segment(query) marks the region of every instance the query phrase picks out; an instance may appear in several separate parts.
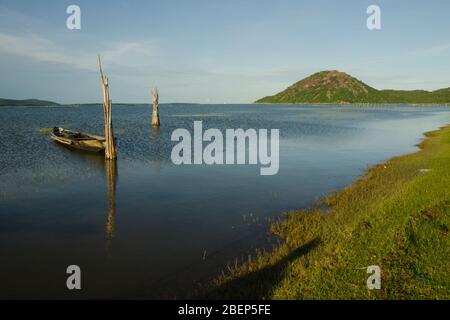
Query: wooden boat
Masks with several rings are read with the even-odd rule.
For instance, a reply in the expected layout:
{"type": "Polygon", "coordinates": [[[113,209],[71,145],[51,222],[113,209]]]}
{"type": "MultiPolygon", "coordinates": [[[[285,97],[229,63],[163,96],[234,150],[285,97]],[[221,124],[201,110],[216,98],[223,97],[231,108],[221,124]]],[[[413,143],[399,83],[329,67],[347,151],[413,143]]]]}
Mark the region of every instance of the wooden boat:
{"type": "Polygon", "coordinates": [[[106,145],[106,141],[104,137],[75,131],[70,130],[59,127],[54,127],[50,136],[52,140],[61,144],[68,147],[92,152],[104,152],[106,145]]]}

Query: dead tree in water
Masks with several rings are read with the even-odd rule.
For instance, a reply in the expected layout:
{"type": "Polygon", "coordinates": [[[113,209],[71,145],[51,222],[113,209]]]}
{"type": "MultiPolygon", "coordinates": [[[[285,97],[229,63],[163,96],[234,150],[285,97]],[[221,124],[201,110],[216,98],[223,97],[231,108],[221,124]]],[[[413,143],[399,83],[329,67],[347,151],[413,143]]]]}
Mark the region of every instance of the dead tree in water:
{"type": "Polygon", "coordinates": [[[152,89],[153,101],[153,105],[152,122],[152,126],[158,127],[160,126],[159,109],[158,101],[159,97],[157,86],[152,89]]]}
{"type": "Polygon", "coordinates": [[[113,132],[111,113],[112,105],[109,94],[109,84],[108,79],[104,76],[101,63],[100,56],[98,58],[102,87],[103,103],[103,107],[105,119],[105,145],[106,143],[105,150],[105,159],[116,159],[116,145],[113,132]]]}

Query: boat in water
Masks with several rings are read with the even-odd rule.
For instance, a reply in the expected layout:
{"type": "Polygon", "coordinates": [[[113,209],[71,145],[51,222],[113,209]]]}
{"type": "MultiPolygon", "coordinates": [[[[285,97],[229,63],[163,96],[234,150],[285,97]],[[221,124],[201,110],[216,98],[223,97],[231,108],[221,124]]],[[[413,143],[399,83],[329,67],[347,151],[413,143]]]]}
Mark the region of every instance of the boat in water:
{"type": "Polygon", "coordinates": [[[59,127],[54,127],[50,136],[52,140],[61,144],[67,147],[91,152],[104,152],[106,145],[106,141],[104,137],[86,133],[78,132],[66,129],[59,127]]]}

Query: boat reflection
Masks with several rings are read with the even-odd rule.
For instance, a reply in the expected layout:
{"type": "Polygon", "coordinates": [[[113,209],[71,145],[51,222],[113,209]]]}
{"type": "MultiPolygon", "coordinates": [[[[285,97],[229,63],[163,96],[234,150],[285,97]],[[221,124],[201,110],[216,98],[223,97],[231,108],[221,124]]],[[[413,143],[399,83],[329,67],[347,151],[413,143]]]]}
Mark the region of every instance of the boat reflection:
{"type": "Polygon", "coordinates": [[[66,155],[71,158],[75,158],[82,162],[86,164],[86,168],[92,172],[103,172],[105,164],[104,155],[103,153],[96,153],[84,151],[82,150],[72,149],[62,145],[55,143],[55,145],[60,151],[66,155]]]}

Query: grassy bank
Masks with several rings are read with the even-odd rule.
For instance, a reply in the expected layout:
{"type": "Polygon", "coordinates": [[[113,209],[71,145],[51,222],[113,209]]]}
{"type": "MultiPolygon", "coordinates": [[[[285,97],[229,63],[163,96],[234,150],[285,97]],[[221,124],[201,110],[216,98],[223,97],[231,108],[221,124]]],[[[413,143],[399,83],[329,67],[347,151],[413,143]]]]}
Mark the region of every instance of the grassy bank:
{"type": "Polygon", "coordinates": [[[283,219],[271,226],[271,231],[281,239],[280,245],[270,253],[261,253],[253,260],[232,268],[217,280],[214,287],[207,295],[211,298],[297,299],[450,299],[450,161],[450,126],[426,135],[426,139],[420,144],[421,150],[415,153],[395,158],[373,167],[353,185],[323,200],[332,209],[324,210],[323,205],[299,212],[291,212],[283,219]],[[382,290],[368,290],[366,286],[367,277],[366,268],[371,265],[380,265],[382,273],[382,290]]]}

